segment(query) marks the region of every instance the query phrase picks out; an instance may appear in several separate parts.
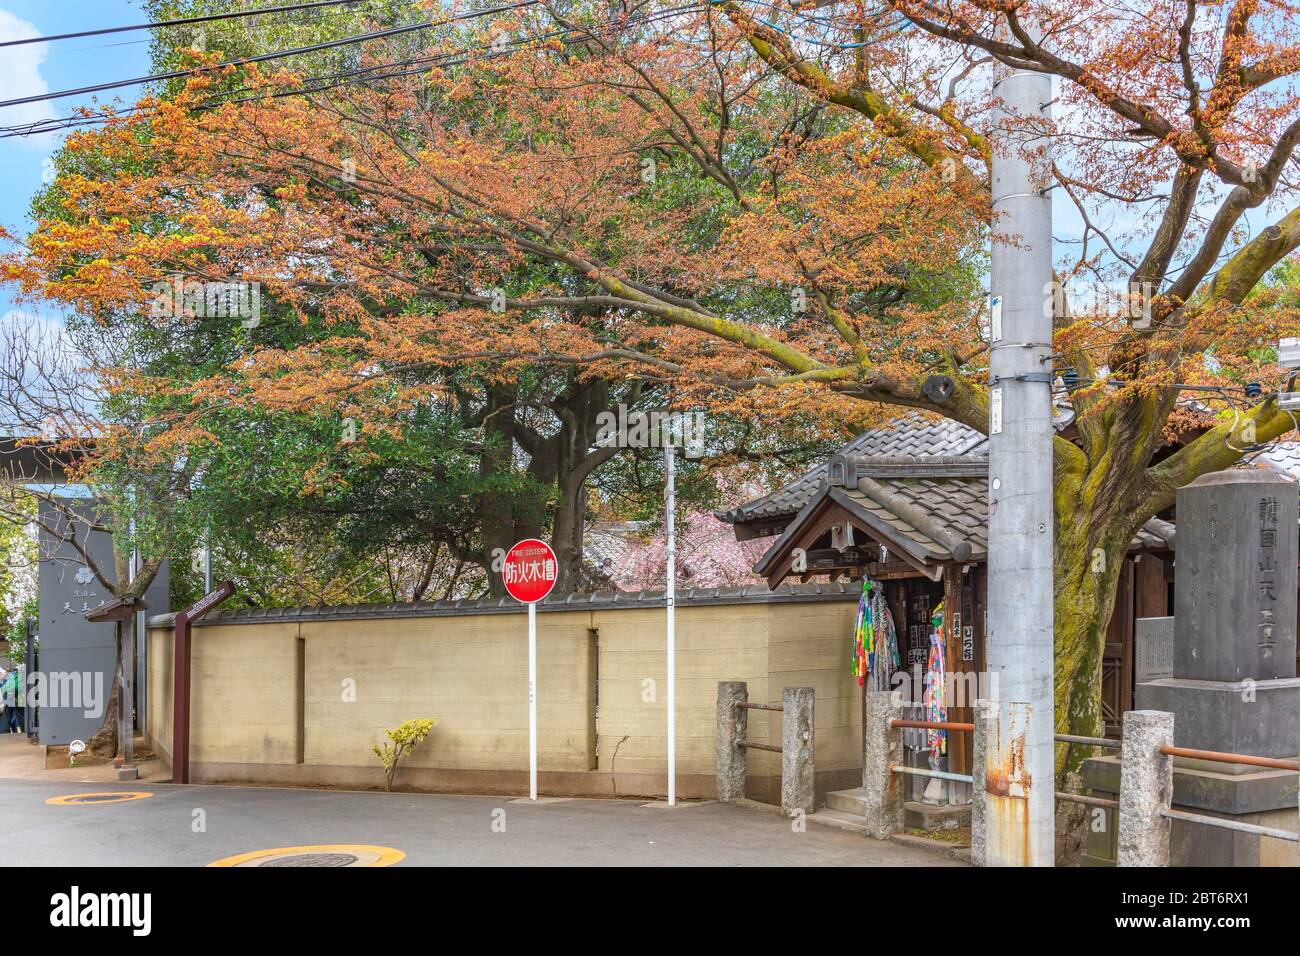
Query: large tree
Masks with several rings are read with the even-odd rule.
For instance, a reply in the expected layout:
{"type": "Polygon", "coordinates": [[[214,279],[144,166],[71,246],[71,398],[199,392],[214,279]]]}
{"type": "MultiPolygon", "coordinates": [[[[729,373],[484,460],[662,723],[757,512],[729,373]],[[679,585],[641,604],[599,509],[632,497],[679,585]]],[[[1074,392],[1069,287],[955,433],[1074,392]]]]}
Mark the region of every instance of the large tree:
{"type": "Polygon", "coordinates": [[[261,282],[291,313],[357,328],[333,341],[251,349],[237,363],[193,385],[194,411],[176,427],[196,427],[212,405],[338,407],[341,396],[376,422],[433,394],[429,383],[380,384],[409,369],[473,366],[486,384],[502,388],[539,365],[579,370],[575,381],[637,382],[666,391],[675,404],[777,420],[813,410],[834,427],[867,423],[895,405],[923,409],[983,430],[988,426],[979,258],[991,233],[988,188],[995,70],[1014,66],[1060,77],[1053,136],[1056,185],[1079,205],[1084,242],[1061,268],[1065,296],[1045,289],[1045,307],[1056,308],[1058,365],[1074,372],[1058,397],[1073,407],[1077,440],[1055,439],[1057,726],[1079,733],[1100,732],[1100,657],[1123,555],[1137,526],[1172,503],[1176,487],[1295,427],[1271,388],[1248,400],[1240,386],[1274,374],[1272,344],[1298,322],[1260,283],[1300,242],[1291,158],[1300,120],[1286,81],[1300,65],[1290,8],[1260,3],[1075,4],[1068,9],[1011,1],[835,5],[794,13],[744,1],[677,7],[649,4],[619,14],[539,3],[470,37],[468,26],[429,35],[423,58],[396,63],[377,45],[349,76],[240,73],[240,97],[212,95],[233,71],[203,72],[170,102],[153,101],[73,145],[148,165],[109,180],[70,176],[60,184],[73,220],[37,232],[7,270],[31,289],[94,313],[143,307],[152,279],[172,271],[261,282]],[[1070,280],[1083,276],[1141,295],[1141,322],[1069,300],[1070,280]],[[1189,384],[1214,403],[1208,415],[1179,402],[1189,384]],[[1261,230],[1246,227],[1274,206],[1276,221],[1261,230]],[[936,375],[951,379],[951,390],[925,387],[936,375]]]}
{"type": "MultiPolygon", "coordinates": [[[[25,531],[34,524],[50,559],[79,561],[112,598],[142,599],[167,557],[187,550],[195,539],[198,520],[190,494],[195,472],[185,456],[154,442],[160,427],[133,396],[126,396],[114,387],[118,374],[131,365],[130,348],[112,329],[74,321],[62,328],[15,317],[0,325],[0,421],[40,468],[28,475],[17,461],[0,472],[0,522],[25,531]],[[45,465],[64,467],[66,484],[51,486],[41,474],[45,465]],[[113,541],[108,562],[92,544],[92,533],[107,533],[113,541]]],[[[112,685],[103,724],[90,741],[92,751],[108,757],[125,752],[117,724],[122,705],[123,677],[136,663],[122,652],[122,631],[132,634],[136,619],[131,615],[117,632],[112,685]]]]}

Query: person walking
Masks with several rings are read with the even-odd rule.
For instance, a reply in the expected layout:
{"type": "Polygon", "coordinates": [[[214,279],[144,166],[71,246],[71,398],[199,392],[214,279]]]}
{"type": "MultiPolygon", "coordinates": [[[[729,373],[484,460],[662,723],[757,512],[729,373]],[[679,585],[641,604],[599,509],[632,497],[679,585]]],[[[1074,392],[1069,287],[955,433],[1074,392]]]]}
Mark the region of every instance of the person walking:
{"type": "Polygon", "coordinates": [[[9,733],[25,733],[23,708],[25,703],[24,695],[22,667],[17,667],[10,671],[0,684],[0,697],[4,697],[5,717],[4,725],[9,733]]]}

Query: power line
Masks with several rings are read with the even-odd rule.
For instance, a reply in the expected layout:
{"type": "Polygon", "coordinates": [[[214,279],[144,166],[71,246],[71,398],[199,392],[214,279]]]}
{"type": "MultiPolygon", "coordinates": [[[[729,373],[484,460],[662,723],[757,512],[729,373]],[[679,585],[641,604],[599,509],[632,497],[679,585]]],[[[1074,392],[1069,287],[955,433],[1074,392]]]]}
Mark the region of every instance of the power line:
{"type": "MultiPolygon", "coordinates": [[[[487,60],[509,54],[526,44],[576,33],[578,37],[565,41],[568,46],[586,36],[596,36],[623,27],[652,23],[678,14],[698,11],[703,8],[699,2],[693,2],[677,7],[590,27],[571,27],[522,38],[509,44],[512,49],[498,50],[491,45],[476,47],[411,59],[387,62],[340,73],[306,78],[298,88],[232,99],[240,90],[218,94],[222,99],[212,100],[196,108],[213,109],[220,106],[322,92],[354,82],[366,83],[421,74],[434,67],[463,65],[472,54],[488,51],[487,60]],[[407,67],[423,63],[418,69],[372,76],[363,75],[387,69],[407,67]]],[[[107,122],[107,117],[92,116],[39,120],[25,126],[0,127],[0,139],[41,135],[58,131],[107,122]]],[[[125,116],[138,111],[140,107],[132,107],[114,115],[125,116]]]]}
{"type": "Polygon", "coordinates": [[[42,36],[0,42],[0,48],[21,45],[95,36],[224,20],[241,17],[253,17],[262,15],[368,2],[374,0],[314,0],[316,1],[275,7],[197,16],[171,20],[83,31],[56,35],[42,36]]]}
{"type": "Polygon", "coordinates": [[[416,32],[459,21],[465,21],[537,5],[541,0],[521,0],[514,3],[481,11],[370,32],[296,48],[227,61],[217,64],[88,86],[79,88],[0,101],[0,108],[27,104],[168,80],[215,71],[234,66],[241,66],[296,55],[340,47],[369,40],[416,32]]]}
{"type": "Polygon", "coordinates": [[[510,49],[498,49],[491,45],[482,46],[403,61],[398,61],[327,76],[310,79],[308,83],[331,81],[322,86],[304,86],[298,89],[214,103],[212,108],[229,103],[240,103],[269,98],[277,98],[321,92],[354,82],[366,83],[421,74],[433,67],[463,65],[476,53],[487,52],[483,59],[492,59],[516,52],[525,45],[571,34],[578,34],[563,41],[567,46],[589,37],[593,38],[628,26],[648,24],[682,13],[703,10],[701,3],[689,3],[682,6],[635,17],[622,21],[611,20],[602,25],[587,27],[567,27],[509,42],[510,49]],[[385,68],[410,66],[421,63],[420,68],[368,77],[357,75],[385,68]]]}

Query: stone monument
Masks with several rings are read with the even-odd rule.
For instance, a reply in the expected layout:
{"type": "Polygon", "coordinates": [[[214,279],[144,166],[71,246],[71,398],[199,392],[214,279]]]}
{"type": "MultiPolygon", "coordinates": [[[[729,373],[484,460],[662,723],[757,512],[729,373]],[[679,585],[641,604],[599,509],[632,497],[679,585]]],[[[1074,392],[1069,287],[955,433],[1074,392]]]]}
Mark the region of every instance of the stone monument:
{"type": "Polygon", "coordinates": [[[1176,715],[1174,734],[1176,746],[1272,757],[1293,756],[1297,750],[1300,683],[1296,678],[1296,639],[1298,488],[1293,481],[1264,470],[1234,470],[1206,474],[1177,492],[1178,539],[1175,572],[1175,624],[1172,677],[1137,685],[1136,708],[1171,711],[1176,715]]]}
{"type": "MultiPolygon", "coordinates": [[[[1293,481],[1266,470],[1242,469],[1210,473],[1178,490],[1172,676],[1137,682],[1135,708],[1174,713],[1174,746],[1267,757],[1294,757],[1300,740],[1300,680],[1296,677],[1297,550],[1300,539],[1300,487],[1293,481]]],[[[1177,808],[1285,829],[1296,827],[1297,776],[1292,772],[1175,757],[1173,805],[1177,808]]],[[[1295,862],[1295,844],[1175,820],[1171,832],[1171,865],[1251,866],[1295,862]]],[[[1097,791],[1115,793],[1118,785],[1117,757],[1091,759],[1085,764],[1084,783],[1097,791]]]]}

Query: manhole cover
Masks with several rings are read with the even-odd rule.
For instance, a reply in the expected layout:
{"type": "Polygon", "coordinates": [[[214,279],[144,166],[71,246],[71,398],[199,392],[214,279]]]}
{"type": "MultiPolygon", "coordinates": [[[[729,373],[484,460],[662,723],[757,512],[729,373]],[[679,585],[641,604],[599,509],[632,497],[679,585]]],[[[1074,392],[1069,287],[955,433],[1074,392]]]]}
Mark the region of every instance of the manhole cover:
{"type": "Polygon", "coordinates": [[[272,858],[260,865],[268,867],[329,867],[350,866],[356,864],[359,859],[356,855],[345,853],[304,853],[272,858]]]}
{"type": "Polygon", "coordinates": [[[152,792],[136,791],[127,791],[123,792],[99,792],[63,795],[50,798],[45,803],[52,805],[82,805],[116,803],[143,799],[153,796],[152,792]]]}
{"type": "Polygon", "coordinates": [[[320,844],[307,846],[292,846],[263,849],[224,858],[213,862],[209,866],[224,867],[363,867],[389,866],[404,859],[405,855],[402,851],[389,847],[355,844],[320,844]]]}

